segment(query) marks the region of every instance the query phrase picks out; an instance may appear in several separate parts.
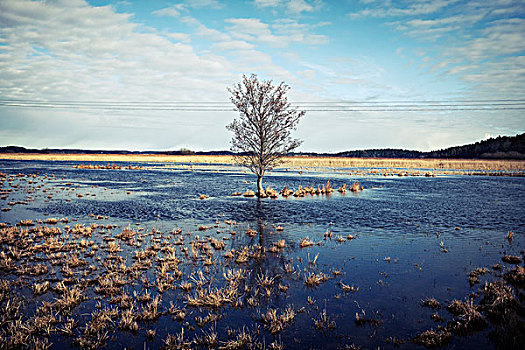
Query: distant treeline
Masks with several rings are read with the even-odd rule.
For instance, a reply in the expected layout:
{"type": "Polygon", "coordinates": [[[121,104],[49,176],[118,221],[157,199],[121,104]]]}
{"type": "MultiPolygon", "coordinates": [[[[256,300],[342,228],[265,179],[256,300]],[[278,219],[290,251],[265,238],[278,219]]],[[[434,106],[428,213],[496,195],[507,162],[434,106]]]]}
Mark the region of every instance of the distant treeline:
{"type": "MultiPolygon", "coordinates": [[[[335,153],[320,153],[304,152],[294,153],[290,155],[313,156],[340,157],[373,158],[450,158],[473,159],[525,159],[525,133],[513,137],[501,136],[462,146],[458,146],[434,151],[426,152],[398,149],[376,149],[349,151],[335,153]]],[[[145,154],[168,155],[234,155],[229,151],[211,151],[205,152],[183,149],[176,151],[137,151],[115,150],[94,150],[72,149],[29,149],[18,146],[7,146],[5,147],[0,147],[0,153],[28,153],[51,154],[145,154]]]]}
{"type": "Polygon", "coordinates": [[[481,141],[471,144],[427,152],[399,149],[375,149],[348,151],[331,154],[301,153],[301,155],[315,155],[344,157],[367,158],[435,158],[458,159],[525,159],[525,133],[513,137],[501,136],[481,141]]]}
{"type": "Polygon", "coordinates": [[[232,155],[233,153],[229,151],[218,151],[196,152],[186,149],[171,151],[138,151],[116,150],[97,150],[75,149],[52,149],[48,148],[42,149],[30,149],[19,146],[8,146],[4,147],[0,147],[0,153],[24,153],[47,154],[122,154],[126,155],[133,154],[141,154],[148,155],[146,154],[161,155],[232,155]]]}

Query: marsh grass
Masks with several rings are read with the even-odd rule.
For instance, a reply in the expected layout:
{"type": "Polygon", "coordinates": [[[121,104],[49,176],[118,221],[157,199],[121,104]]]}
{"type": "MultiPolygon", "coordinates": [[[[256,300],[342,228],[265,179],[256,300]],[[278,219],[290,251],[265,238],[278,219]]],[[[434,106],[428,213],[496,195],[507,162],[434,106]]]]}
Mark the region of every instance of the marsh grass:
{"type": "MultiPolygon", "coordinates": [[[[430,169],[453,170],[500,171],[514,171],[523,172],[525,168],[525,160],[476,160],[454,159],[401,159],[379,158],[356,158],[296,156],[294,157],[283,157],[283,168],[295,167],[299,168],[318,167],[345,168],[365,168],[387,169],[430,169]]],[[[105,163],[112,162],[156,162],[202,164],[217,164],[230,165],[235,163],[232,156],[189,155],[185,156],[179,155],[126,155],[110,154],[104,155],[82,154],[0,154],[0,159],[13,160],[42,160],[65,161],[101,162],[105,163]]],[[[381,169],[376,172],[381,174],[381,169]]]]}
{"type": "Polygon", "coordinates": [[[314,318],[313,320],[315,328],[319,330],[325,330],[327,329],[332,330],[336,328],[336,323],[333,319],[332,317],[328,316],[326,308],[324,308],[317,318],[314,318]]]}
{"type": "Polygon", "coordinates": [[[261,315],[261,320],[267,329],[273,334],[279,333],[285,329],[288,325],[288,324],[292,322],[296,314],[294,309],[290,306],[289,306],[279,314],[277,309],[273,309],[271,308],[267,310],[267,312],[261,315]]]}

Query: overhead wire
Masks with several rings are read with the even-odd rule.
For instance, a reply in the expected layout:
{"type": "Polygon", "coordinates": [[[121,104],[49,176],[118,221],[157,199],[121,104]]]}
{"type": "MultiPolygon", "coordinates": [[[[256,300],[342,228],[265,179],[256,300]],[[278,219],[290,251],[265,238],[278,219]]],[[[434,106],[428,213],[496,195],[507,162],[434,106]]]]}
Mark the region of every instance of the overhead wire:
{"type": "MultiPolygon", "coordinates": [[[[349,100],[327,101],[301,101],[293,102],[292,106],[306,111],[329,112],[419,112],[442,111],[491,111],[514,110],[525,110],[525,99],[496,99],[474,100],[405,100],[377,101],[355,101],[349,100]]],[[[218,101],[129,101],[103,100],[99,101],[87,100],[47,100],[9,99],[0,99],[0,107],[86,110],[115,110],[132,111],[136,110],[202,112],[227,112],[236,111],[235,107],[230,107],[232,102],[218,101]]]]}

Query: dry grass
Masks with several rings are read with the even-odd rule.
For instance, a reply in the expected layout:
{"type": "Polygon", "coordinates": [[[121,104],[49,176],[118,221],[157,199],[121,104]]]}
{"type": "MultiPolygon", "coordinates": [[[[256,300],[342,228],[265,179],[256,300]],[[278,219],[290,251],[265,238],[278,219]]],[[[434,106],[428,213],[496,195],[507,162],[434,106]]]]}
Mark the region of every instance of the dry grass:
{"type": "Polygon", "coordinates": [[[433,309],[440,309],[441,307],[441,303],[440,305],[439,301],[434,298],[430,298],[428,297],[426,298],[421,303],[421,304],[423,307],[427,307],[433,309]]]}
{"type": "Polygon", "coordinates": [[[428,330],[424,332],[415,338],[414,337],[413,342],[417,344],[422,345],[428,348],[435,348],[442,347],[446,345],[450,342],[451,338],[451,334],[445,330],[440,329],[437,332],[433,330],[428,330]]]}
{"type": "Polygon", "coordinates": [[[318,318],[314,318],[313,320],[315,328],[319,330],[323,330],[328,329],[332,330],[336,328],[336,324],[334,320],[330,317],[327,314],[327,310],[325,309],[327,308],[323,309],[318,318]]]}
{"type": "MultiPolygon", "coordinates": [[[[165,316],[180,324],[185,330],[165,339],[164,348],[264,348],[268,338],[261,338],[263,328],[272,335],[274,342],[265,348],[279,349],[283,347],[278,334],[289,335],[288,330],[298,332],[293,320],[306,317],[314,323],[307,329],[298,331],[307,334],[313,328],[323,332],[335,328],[335,318],[329,317],[326,308],[319,308],[312,296],[320,295],[312,289],[305,306],[297,309],[290,307],[277,309],[278,301],[296,297],[295,288],[332,288],[335,284],[321,285],[332,278],[353,272],[331,267],[324,273],[317,269],[318,252],[312,260],[309,253],[299,248],[318,244],[329,247],[356,238],[349,234],[337,235],[328,229],[324,235],[326,241],[315,243],[307,238],[282,239],[281,226],[272,225],[274,238],[258,247],[243,235],[234,236],[232,226],[238,223],[229,220],[209,226],[195,225],[184,233],[178,228],[164,232],[154,228],[150,230],[141,227],[80,223],[77,218],[63,219],[58,218],[19,220],[15,225],[0,222],[0,340],[0,348],[49,348],[51,339],[63,345],[63,336],[71,337],[71,344],[87,350],[103,347],[114,335],[153,339],[158,336],[154,324],[165,316]],[[227,330],[216,333],[218,321],[229,323],[230,310],[249,313],[256,326],[237,331],[227,330]],[[280,269],[253,269],[253,264],[261,265],[268,250],[275,253],[268,259],[283,258],[280,269]],[[36,303],[18,301],[22,288],[31,290],[36,303]],[[237,239],[246,239],[243,244],[232,244],[230,234],[237,239]],[[295,259],[294,252],[306,253],[307,257],[295,259]],[[176,290],[171,294],[162,294],[170,290],[176,290]],[[202,328],[200,335],[196,326],[202,328]]],[[[500,348],[519,348],[524,333],[521,291],[525,283],[525,270],[519,262],[523,257],[506,255],[503,263],[494,266],[495,273],[478,267],[468,275],[471,284],[479,283],[479,276],[503,278],[510,286],[500,281],[485,284],[466,301],[455,300],[447,309],[451,314],[446,320],[430,309],[431,319],[442,324],[434,330],[419,329],[412,341],[428,346],[443,346],[454,336],[469,335],[492,323],[490,339],[500,348]]],[[[355,315],[355,325],[375,328],[374,335],[382,321],[378,312],[367,317],[363,310],[355,315]]],[[[335,300],[360,290],[338,280],[335,300]]],[[[439,301],[426,297],[420,305],[434,309],[439,308],[439,301]]],[[[237,230],[256,237],[259,232],[240,225],[237,230]]],[[[389,344],[403,344],[392,336],[389,344]]],[[[313,187],[307,187],[301,189],[310,195],[313,187]]],[[[95,221],[100,216],[89,214],[95,221]]],[[[390,256],[383,259],[390,263],[390,256]]],[[[327,183],[324,190],[332,187],[327,183]]]]}
{"type": "MultiPolygon", "coordinates": [[[[521,160],[476,160],[454,159],[403,159],[381,158],[354,158],[296,156],[294,157],[284,157],[283,167],[336,167],[348,168],[352,167],[367,168],[385,168],[428,169],[455,169],[491,171],[525,171],[525,161],[521,160]]],[[[229,156],[216,155],[212,156],[208,155],[144,155],[132,154],[128,155],[110,154],[99,155],[95,154],[0,154],[0,159],[7,160],[43,160],[62,161],[111,162],[152,162],[218,164],[234,164],[233,157],[229,156]]]]}
{"type": "Polygon", "coordinates": [[[295,312],[293,308],[289,306],[280,314],[278,314],[276,309],[269,309],[266,313],[261,315],[261,320],[264,324],[267,329],[273,334],[279,333],[286,328],[286,326],[292,322],[295,316],[295,312]]]}

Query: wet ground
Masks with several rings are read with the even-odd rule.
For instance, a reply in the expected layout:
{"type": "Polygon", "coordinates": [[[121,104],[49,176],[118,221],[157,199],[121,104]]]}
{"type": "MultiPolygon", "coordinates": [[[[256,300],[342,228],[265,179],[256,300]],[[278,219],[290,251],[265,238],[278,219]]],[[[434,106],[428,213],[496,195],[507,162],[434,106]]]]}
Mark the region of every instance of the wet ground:
{"type": "MultiPolygon", "coordinates": [[[[459,318],[444,308],[455,300],[480,304],[483,296],[479,290],[488,282],[499,280],[517,265],[502,261],[503,256],[523,257],[525,225],[525,177],[419,176],[352,176],[325,169],[275,171],[265,177],[265,185],[277,189],[324,185],[329,179],[337,191],[329,195],[265,199],[234,197],[230,193],[256,187],[253,176],[236,167],[162,164],[122,164],[122,169],[75,169],[79,162],[2,161],[0,172],[5,174],[2,189],[0,220],[3,224],[0,269],[3,314],[19,302],[20,307],[2,322],[2,336],[15,345],[17,331],[35,344],[58,349],[66,347],[143,348],[335,348],[419,348],[417,337],[428,330],[451,334],[441,345],[453,348],[495,348],[513,343],[510,334],[498,335],[498,326],[481,311],[485,325],[458,332],[452,326],[459,318]],[[357,181],[365,188],[357,193],[340,194],[337,187],[357,181]],[[423,301],[433,297],[441,308],[429,308],[423,301]],[[31,329],[16,327],[17,317],[31,329]],[[470,273],[477,268],[487,268],[474,277],[470,273]],[[51,329],[43,330],[41,323],[49,324],[51,329]],[[144,168],[124,169],[129,165],[144,168]]],[[[519,284],[511,289],[516,300],[524,296],[519,284]]],[[[522,317],[517,320],[523,330],[522,317]]]]}

